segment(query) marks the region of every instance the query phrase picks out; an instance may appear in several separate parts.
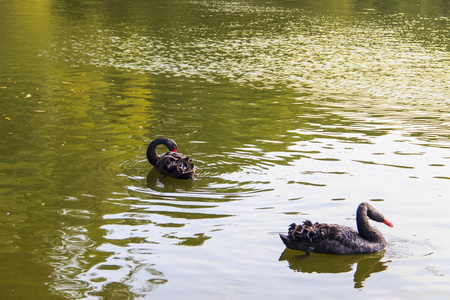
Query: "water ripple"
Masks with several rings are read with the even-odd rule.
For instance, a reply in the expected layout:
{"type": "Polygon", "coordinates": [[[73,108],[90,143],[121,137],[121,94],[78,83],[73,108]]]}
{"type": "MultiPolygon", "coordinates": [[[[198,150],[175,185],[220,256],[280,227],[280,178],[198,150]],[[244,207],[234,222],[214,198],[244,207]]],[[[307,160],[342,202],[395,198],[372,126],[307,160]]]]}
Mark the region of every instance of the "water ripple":
{"type": "MultiPolygon", "coordinates": [[[[441,46],[442,41],[426,45],[405,32],[415,32],[406,24],[398,22],[389,27],[375,20],[365,20],[359,24],[354,24],[343,18],[322,17],[303,11],[285,9],[265,11],[263,7],[252,6],[250,11],[257,10],[259,15],[280,14],[280,24],[270,24],[280,27],[277,35],[258,30],[276,18],[273,16],[253,25],[255,29],[236,34],[232,25],[224,28],[222,34],[215,37],[205,37],[203,31],[210,32],[208,27],[193,28],[189,27],[180,28],[180,36],[172,36],[170,42],[159,36],[150,36],[136,28],[129,28],[126,35],[111,29],[103,29],[82,39],[74,39],[69,47],[71,54],[56,44],[54,56],[72,57],[75,61],[102,67],[113,67],[118,69],[155,74],[170,74],[175,77],[200,78],[210,82],[217,82],[222,78],[257,88],[273,88],[278,84],[286,85],[300,92],[309,92],[312,98],[332,96],[336,97],[348,95],[370,97],[388,97],[392,99],[408,99],[428,101],[450,101],[448,69],[450,60],[449,52],[441,46]],[[320,29],[325,27],[333,29],[326,32],[320,29]],[[183,36],[191,36],[187,42],[183,36]]],[[[244,4],[233,7],[233,13],[252,14],[244,4]]],[[[204,9],[211,9],[209,2],[204,9]]],[[[221,9],[221,14],[227,13],[221,9]]]]}

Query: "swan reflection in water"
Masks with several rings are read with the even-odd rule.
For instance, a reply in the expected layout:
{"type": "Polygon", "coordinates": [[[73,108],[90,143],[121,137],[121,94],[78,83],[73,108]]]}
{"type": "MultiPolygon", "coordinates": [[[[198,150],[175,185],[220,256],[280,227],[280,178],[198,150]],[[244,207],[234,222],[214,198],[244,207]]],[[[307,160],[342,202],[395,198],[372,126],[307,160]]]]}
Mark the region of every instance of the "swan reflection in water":
{"type": "Polygon", "coordinates": [[[193,180],[179,180],[168,176],[164,176],[157,172],[155,168],[151,168],[147,175],[147,187],[155,191],[163,192],[174,192],[181,189],[181,190],[186,191],[192,190],[193,184],[193,180]]]}
{"type": "Polygon", "coordinates": [[[363,282],[373,273],[377,273],[386,270],[388,261],[382,263],[381,260],[384,256],[385,251],[376,253],[352,255],[341,255],[319,254],[315,253],[307,254],[304,252],[293,250],[286,248],[284,252],[280,255],[279,261],[288,261],[290,270],[291,269],[298,272],[309,273],[344,273],[352,271],[355,264],[357,264],[355,273],[354,274],[354,288],[363,288],[363,282]]]}

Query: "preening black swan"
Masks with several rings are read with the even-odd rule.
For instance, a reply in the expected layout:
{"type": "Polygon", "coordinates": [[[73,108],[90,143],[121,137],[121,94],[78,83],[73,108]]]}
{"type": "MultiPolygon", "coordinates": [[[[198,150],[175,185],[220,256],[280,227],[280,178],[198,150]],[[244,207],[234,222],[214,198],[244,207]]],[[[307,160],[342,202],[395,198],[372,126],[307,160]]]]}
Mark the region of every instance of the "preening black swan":
{"type": "Polygon", "coordinates": [[[177,144],[172,139],[165,137],[161,137],[152,141],[149,145],[146,153],[148,160],[155,168],[159,173],[163,175],[167,175],[179,179],[193,179],[195,171],[195,167],[191,160],[191,159],[180,153],[177,153],[177,144]],[[156,147],[161,144],[165,145],[169,150],[166,154],[158,155],[156,151],[156,147]]]}
{"type": "Polygon", "coordinates": [[[386,242],[381,232],[374,228],[369,223],[368,218],[378,222],[381,222],[391,227],[395,226],[390,222],[380,213],[368,203],[364,202],[359,205],[356,218],[357,222],[358,232],[351,228],[346,226],[333,224],[319,223],[314,224],[307,219],[302,225],[291,224],[287,235],[279,234],[287,248],[303,251],[309,253],[346,254],[358,254],[378,252],[385,248],[386,242]]]}

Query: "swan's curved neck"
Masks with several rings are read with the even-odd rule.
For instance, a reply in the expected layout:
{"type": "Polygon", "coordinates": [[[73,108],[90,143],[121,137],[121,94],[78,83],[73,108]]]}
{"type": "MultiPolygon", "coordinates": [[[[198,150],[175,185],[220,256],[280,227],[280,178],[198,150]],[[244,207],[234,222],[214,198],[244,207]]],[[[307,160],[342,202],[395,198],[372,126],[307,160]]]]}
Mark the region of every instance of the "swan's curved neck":
{"type": "Polygon", "coordinates": [[[380,232],[376,229],[371,226],[368,219],[368,210],[372,208],[366,203],[363,203],[358,207],[357,212],[357,217],[356,215],[357,222],[357,226],[360,236],[369,241],[373,242],[377,242],[381,240],[383,240],[383,238],[380,232]]]}
{"type": "Polygon", "coordinates": [[[157,146],[161,144],[165,145],[169,150],[170,151],[176,151],[176,143],[172,140],[168,138],[162,137],[154,140],[150,143],[147,149],[146,155],[149,162],[154,166],[157,162],[161,157],[161,156],[157,154],[156,149],[157,146]]]}
{"type": "Polygon", "coordinates": [[[367,213],[367,206],[365,205],[360,205],[357,210],[357,214],[356,218],[358,231],[360,234],[360,235],[364,237],[363,234],[368,231],[370,231],[371,227],[368,220],[367,213]]]}

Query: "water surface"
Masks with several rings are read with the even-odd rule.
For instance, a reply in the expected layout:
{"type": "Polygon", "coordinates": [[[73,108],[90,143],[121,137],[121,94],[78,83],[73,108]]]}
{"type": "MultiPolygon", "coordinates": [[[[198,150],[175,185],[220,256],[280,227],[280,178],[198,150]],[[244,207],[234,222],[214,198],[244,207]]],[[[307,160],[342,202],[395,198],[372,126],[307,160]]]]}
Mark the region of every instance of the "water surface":
{"type": "Polygon", "coordinates": [[[86,1],[71,3],[64,1],[0,1],[0,62],[0,135],[0,295],[9,299],[176,299],[321,298],[341,297],[358,298],[444,298],[449,296],[450,244],[444,237],[449,231],[450,163],[449,6],[446,1],[321,1],[169,1],[86,1]],[[290,223],[306,219],[355,226],[355,210],[361,201],[369,201],[396,225],[393,229],[379,225],[388,242],[387,250],[378,254],[351,256],[310,255],[285,249],[277,233],[286,231],[290,223]],[[153,171],[144,154],[150,140],[165,135],[177,140],[179,151],[190,156],[198,167],[195,180],[183,181],[162,177],[153,171]]]}

